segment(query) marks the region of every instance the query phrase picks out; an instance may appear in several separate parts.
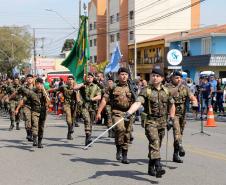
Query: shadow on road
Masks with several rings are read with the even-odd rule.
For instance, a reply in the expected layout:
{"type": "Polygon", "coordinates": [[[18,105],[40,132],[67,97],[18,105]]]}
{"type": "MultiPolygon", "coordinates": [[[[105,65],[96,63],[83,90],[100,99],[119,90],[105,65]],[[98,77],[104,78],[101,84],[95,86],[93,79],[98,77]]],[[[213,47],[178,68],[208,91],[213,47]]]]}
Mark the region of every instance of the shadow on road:
{"type": "Polygon", "coordinates": [[[73,162],[83,162],[96,165],[106,165],[117,166],[121,166],[117,163],[119,162],[109,160],[107,159],[90,158],[82,158],[78,157],[74,159],[69,159],[73,162]]]}
{"type": "Polygon", "coordinates": [[[34,146],[33,148],[32,143],[25,143],[24,140],[1,140],[2,142],[13,143],[18,145],[7,145],[7,144],[1,147],[2,148],[15,148],[28,151],[33,152],[34,152],[34,146]]]}
{"type": "Polygon", "coordinates": [[[91,179],[95,179],[101,176],[105,176],[107,175],[111,177],[122,177],[135,180],[140,181],[144,181],[148,182],[152,184],[157,184],[160,182],[151,180],[148,178],[141,177],[142,175],[146,175],[148,174],[137,171],[130,171],[120,170],[118,171],[97,171],[96,174],[88,178],[91,179]]]}

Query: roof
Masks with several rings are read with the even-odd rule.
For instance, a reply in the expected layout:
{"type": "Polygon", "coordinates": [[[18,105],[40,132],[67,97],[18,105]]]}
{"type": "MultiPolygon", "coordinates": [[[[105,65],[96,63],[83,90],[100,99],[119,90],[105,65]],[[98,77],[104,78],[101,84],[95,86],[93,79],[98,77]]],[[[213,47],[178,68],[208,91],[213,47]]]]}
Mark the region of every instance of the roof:
{"type": "Polygon", "coordinates": [[[204,37],[213,36],[219,36],[223,35],[226,36],[226,24],[218,26],[212,26],[196,29],[190,30],[186,32],[181,32],[181,34],[180,35],[173,38],[169,39],[169,41],[176,41],[192,39],[204,37]]]}

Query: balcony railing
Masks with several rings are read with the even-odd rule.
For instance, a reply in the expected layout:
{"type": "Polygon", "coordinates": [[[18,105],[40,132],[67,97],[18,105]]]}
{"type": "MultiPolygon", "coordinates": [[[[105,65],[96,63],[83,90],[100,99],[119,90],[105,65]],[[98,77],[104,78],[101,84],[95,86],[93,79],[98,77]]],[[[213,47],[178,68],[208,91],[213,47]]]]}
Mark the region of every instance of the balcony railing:
{"type": "Polygon", "coordinates": [[[137,60],[137,64],[152,64],[161,63],[162,61],[162,57],[150,57],[146,58],[138,58],[137,60]]]}

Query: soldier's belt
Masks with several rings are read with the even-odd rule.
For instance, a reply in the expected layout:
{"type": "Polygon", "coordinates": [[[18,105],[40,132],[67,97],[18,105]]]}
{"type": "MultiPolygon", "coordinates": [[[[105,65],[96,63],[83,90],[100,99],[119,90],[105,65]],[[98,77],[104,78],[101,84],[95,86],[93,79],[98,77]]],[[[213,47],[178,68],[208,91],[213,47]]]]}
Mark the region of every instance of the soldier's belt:
{"type": "Polygon", "coordinates": [[[154,115],[156,116],[150,115],[148,115],[147,118],[149,120],[162,120],[166,118],[163,116],[158,116],[154,115]]]}

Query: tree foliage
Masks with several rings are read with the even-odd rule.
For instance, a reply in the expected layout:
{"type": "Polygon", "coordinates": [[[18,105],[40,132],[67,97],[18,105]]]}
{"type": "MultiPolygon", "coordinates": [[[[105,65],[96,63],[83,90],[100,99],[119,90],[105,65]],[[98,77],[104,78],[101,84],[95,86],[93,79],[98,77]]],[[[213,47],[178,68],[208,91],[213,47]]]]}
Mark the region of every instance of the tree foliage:
{"type": "Polygon", "coordinates": [[[0,27],[0,73],[5,73],[9,74],[11,73],[13,68],[22,64],[28,60],[29,60],[31,56],[32,42],[32,37],[30,33],[29,32],[27,27],[0,27]]]}

